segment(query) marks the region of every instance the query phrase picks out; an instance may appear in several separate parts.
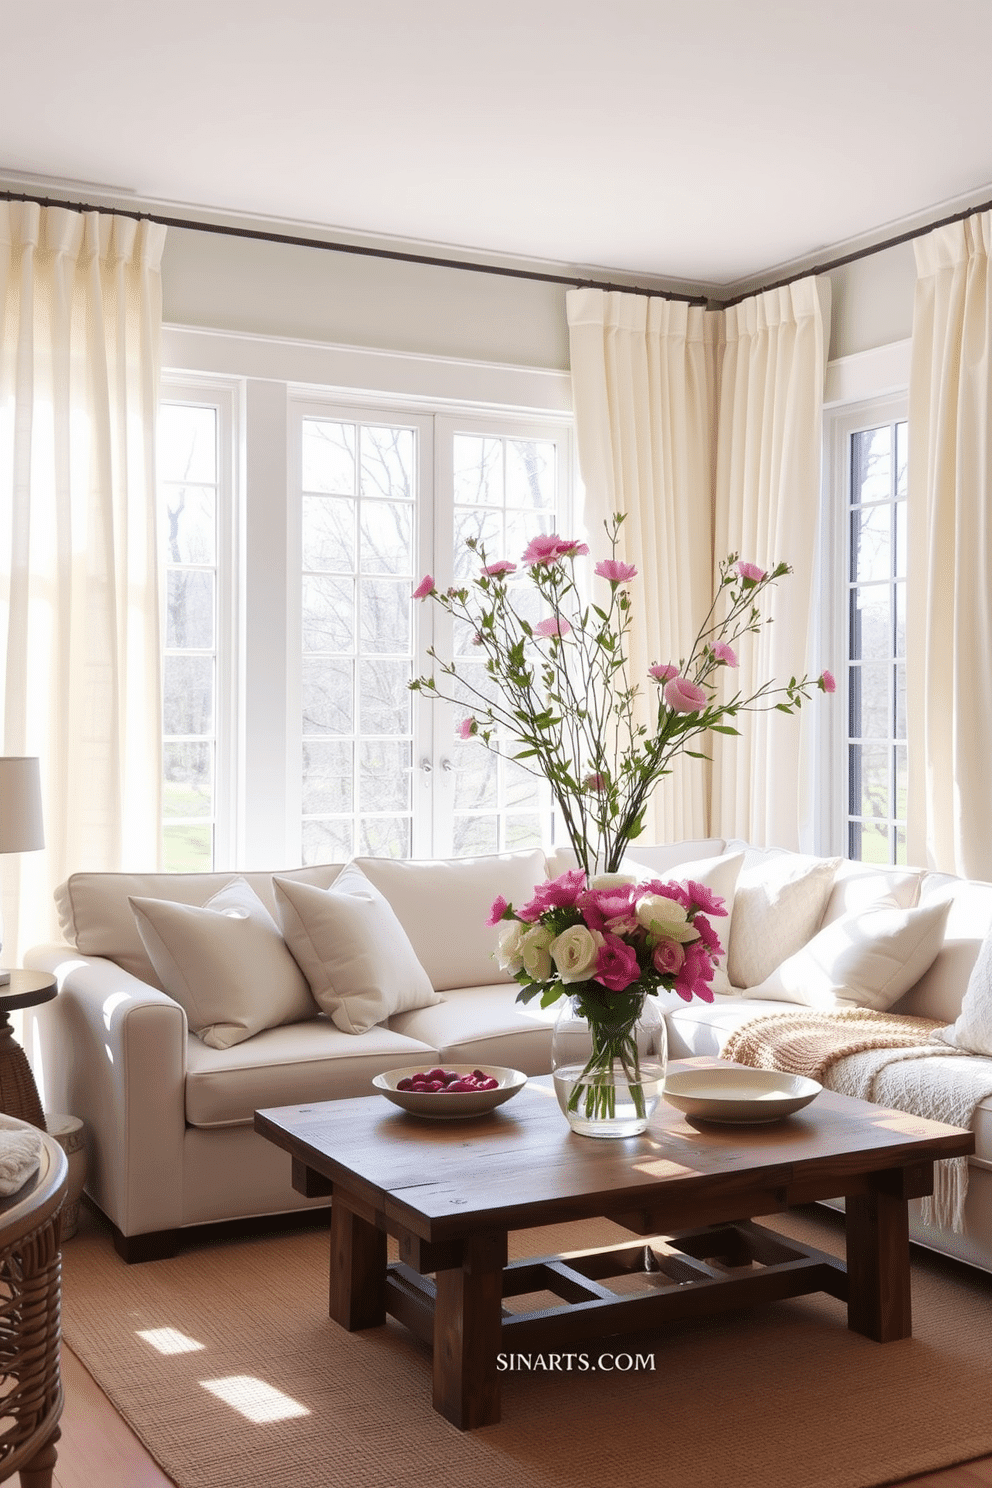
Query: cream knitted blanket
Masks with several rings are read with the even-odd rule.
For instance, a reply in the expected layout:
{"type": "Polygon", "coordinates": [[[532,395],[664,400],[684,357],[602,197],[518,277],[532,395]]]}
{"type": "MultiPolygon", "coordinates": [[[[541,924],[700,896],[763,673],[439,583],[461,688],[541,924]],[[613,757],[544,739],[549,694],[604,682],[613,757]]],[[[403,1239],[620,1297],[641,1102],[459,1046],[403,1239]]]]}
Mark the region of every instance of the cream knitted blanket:
{"type": "MultiPolygon", "coordinates": [[[[932,1037],[942,1021],[896,1015],[861,1008],[820,1011],[805,1009],[760,1016],[739,1028],[723,1049],[723,1058],[755,1067],[775,1069],[805,1075],[842,1094],[961,1128],[972,1127],[976,1107],[992,1094],[992,1060],[943,1045],[932,1037]]],[[[968,1177],[968,1158],[953,1158],[936,1162],[934,1194],[922,1202],[923,1221],[963,1233],[968,1177]]]]}

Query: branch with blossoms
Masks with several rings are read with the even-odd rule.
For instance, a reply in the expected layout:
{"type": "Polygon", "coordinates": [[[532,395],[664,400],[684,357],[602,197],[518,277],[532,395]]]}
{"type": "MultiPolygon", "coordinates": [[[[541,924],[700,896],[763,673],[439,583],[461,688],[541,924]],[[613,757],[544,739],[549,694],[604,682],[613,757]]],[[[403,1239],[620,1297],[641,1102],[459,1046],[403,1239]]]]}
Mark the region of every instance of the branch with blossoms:
{"type": "Polygon", "coordinates": [[[750,694],[718,700],[723,671],[738,666],[735,646],[763,627],[760,600],[767,589],[792,570],[782,562],[768,572],[732,553],[721,565],[717,592],[685,658],[651,665],[646,681],[658,690],[651,729],[638,720],[641,680],[630,675],[628,642],[633,615],[629,588],[638,570],[616,556],[622,519],[618,514],[607,528],[612,554],[595,565],[595,575],[609,586],[599,602],[582,599],[574,563],[589,552],[587,545],[552,534],[532,538],[518,565],[504,558],[493,562],[474,539],[467,544],[480,558],[480,570],[470,584],[440,592],[428,574],[414,590],[415,599],[431,599],[469,626],[496,694],[475,685],[454,660],[443,661],[430,649],[438,674],[413,680],[410,688],[456,704],[468,698],[471,711],[457,726],[461,739],[476,738],[494,753],[508,752],[523,768],[548,781],[582,870],[617,871],[629,843],[641,834],[649,796],[680,753],[706,758],[688,745],[708,733],[738,734],[731,721],[742,711],[796,711],[815,689],[832,693],[835,683],[828,671],[815,678],[792,678],[783,687],[767,682],[750,694]],[[548,613],[533,626],[513,601],[522,577],[531,582],[548,613]]]}

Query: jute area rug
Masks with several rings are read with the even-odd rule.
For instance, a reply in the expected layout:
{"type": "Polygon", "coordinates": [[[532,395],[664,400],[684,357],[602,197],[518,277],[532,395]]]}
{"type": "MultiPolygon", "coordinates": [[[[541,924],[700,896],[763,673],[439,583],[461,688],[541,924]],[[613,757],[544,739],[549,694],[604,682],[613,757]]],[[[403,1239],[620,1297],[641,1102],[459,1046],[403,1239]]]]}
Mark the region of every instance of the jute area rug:
{"type": "MultiPolygon", "coordinates": [[[[429,1351],[396,1323],[349,1336],[326,1317],[328,1236],[312,1231],[203,1246],[169,1260],[128,1267],[119,1260],[97,1220],[88,1214],[64,1251],[64,1335],[101,1387],[178,1488],[397,1488],[568,1488],[608,1482],[675,1488],[865,1488],[992,1453],[992,1279],[923,1255],[914,1262],[914,1338],[881,1346],[847,1331],[844,1305],[826,1296],[808,1297],[652,1334],[584,1345],[591,1357],[648,1354],[654,1368],[504,1373],[502,1422],[463,1434],[432,1411],[429,1351]]],[[[608,1222],[594,1221],[516,1236],[518,1254],[542,1254],[629,1239],[608,1222]]],[[[773,1221],[782,1230],[839,1253],[844,1235],[839,1217],[812,1210],[773,1221]]]]}

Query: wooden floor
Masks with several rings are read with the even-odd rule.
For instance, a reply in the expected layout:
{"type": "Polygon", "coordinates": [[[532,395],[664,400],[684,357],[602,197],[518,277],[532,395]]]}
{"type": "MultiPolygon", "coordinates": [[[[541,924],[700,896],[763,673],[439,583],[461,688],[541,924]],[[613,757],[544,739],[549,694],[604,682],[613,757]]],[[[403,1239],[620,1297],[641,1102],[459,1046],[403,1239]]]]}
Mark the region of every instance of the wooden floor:
{"type": "MultiPolygon", "coordinates": [[[[63,1369],[65,1402],[54,1482],[57,1488],[174,1488],[173,1481],[161,1471],[73,1353],[63,1346],[63,1369]]],[[[907,1480],[917,1488],[992,1488],[992,1457],[907,1480]]],[[[794,1488],[817,1488],[814,1484],[796,1484],[794,1488]]]]}

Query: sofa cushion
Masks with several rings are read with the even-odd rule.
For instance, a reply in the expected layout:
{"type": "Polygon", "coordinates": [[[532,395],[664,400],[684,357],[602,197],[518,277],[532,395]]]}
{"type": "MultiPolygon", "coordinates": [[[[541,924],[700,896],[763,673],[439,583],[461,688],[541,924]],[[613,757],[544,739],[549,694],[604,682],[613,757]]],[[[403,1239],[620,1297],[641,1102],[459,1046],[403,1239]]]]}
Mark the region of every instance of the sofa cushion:
{"type": "Polygon", "coordinates": [[[252,1039],[226,1050],[212,1049],[195,1040],[189,1041],[184,1114],[189,1125],[200,1128],[251,1125],[255,1110],[338,1098],[354,1098],[372,1094],[372,1078],[383,1071],[437,1062],[439,1051],[380,1025],[357,1037],[344,1033],[324,1014],[308,1021],[264,1031],[252,1039]]]}
{"type": "Polygon", "coordinates": [[[728,975],[734,988],[750,988],[761,984],[780,963],[804,946],[818,930],[841,859],[773,852],[747,854],[737,882],[728,958],[728,975]]]}
{"type": "Polygon", "coordinates": [[[514,1000],[519,989],[515,983],[503,983],[446,991],[443,1004],[392,1017],[388,1028],[437,1048],[441,1062],[504,1065],[531,1074],[547,1073],[551,1067],[551,1033],[559,1011],[559,1003],[542,1010],[536,1000],[525,1005],[514,1000]]]}
{"type": "Polygon", "coordinates": [[[208,1046],[227,1049],[264,1029],[313,1017],[317,1011],[306,980],[289,952],[271,915],[244,879],[235,878],[201,907],[133,896],[129,901],[145,948],[166,992],[185,1009],[191,1030],[208,1046]]]}
{"type": "Polygon", "coordinates": [[[824,1008],[854,1006],[883,1010],[890,1008],[918,979],[934,960],[942,944],[950,906],[950,900],[916,908],[902,908],[884,902],[841,918],[820,930],[805,946],[781,963],[761,984],[748,989],[748,996],[824,1008]]]}
{"type": "MultiPolygon", "coordinates": [[[[148,984],[164,990],[142,943],[129,901],[132,896],[202,906],[237,875],[248,883],[272,914],[276,912],[270,872],[248,872],[236,875],[230,871],[206,873],[153,873],[83,872],[74,874],[54,891],[61,931],[67,943],[85,955],[105,957],[148,984]]],[[[339,863],[284,871],[285,876],[327,888],[341,870],[339,863]]]]}
{"type": "Polygon", "coordinates": [[[517,906],[532,898],[533,888],[547,877],[544,853],[536,851],[444,860],[410,860],[359,858],[354,861],[392,906],[436,992],[460,987],[481,986],[511,979],[500,972],[493,958],[497,932],[485,925],[493,902],[500,894],[517,906]]]}
{"type": "Polygon", "coordinates": [[[969,978],[959,1014],[954,1023],[938,1031],[936,1036],[948,1045],[978,1054],[992,1056],[992,931],[984,939],[969,978]]]}
{"type": "Polygon", "coordinates": [[[391,1014],[440,1002],[400,922],[388,902],[354,863],[346,866],[329,890],[277,876],[273,879],[278,915],[285,941],[304,974],[317,1003],[341,1030],[355,1036],[386,1020],[391,1014]]]}
{"type": "Polygon", "coordinates": [[[939,1019],[948,1025],[954,1023],[961,1011],[964,996],[983,941],[992,927],[992,884],[943,874],[926,873],[922,880],[919,903],[926,904],[950,898],[951,906],[942,947],[933,964],[895,1007],[896,1012],[939,1019]]]}
{"type": "Polygon", "coordinates": [[[841,859],[822,919],[821,928],[846,915],[866,909],[884,899],[899,907],[910,908],[918,903],[923,874],[922,870],[888,867],[846,859],[841,859]]]}

